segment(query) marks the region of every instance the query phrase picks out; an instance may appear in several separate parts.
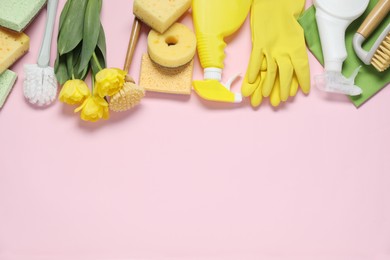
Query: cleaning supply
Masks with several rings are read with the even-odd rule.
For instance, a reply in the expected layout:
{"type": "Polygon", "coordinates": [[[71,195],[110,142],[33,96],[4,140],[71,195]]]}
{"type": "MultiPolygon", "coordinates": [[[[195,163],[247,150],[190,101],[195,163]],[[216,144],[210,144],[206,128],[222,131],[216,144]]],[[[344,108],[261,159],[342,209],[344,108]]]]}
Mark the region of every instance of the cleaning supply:
{"type": "Polygon", "coordinates": [[[135,0],[133,7],[133,13],[143,22],[148,25],[156,31],[160,33],[163,33],[176,21],[190,8],[191,4],[191,0],[158,0],[160,1],[152,0],[135,0]]]}
{"type": "MultiPolygon", "coordinates": [[[[153,0],[135,0],[133,4],[133,12],[135,16],[128,46],[124,69],[127,73],[130,68],[132,59],[140,33],[141,25],[141,21],[148,25],[153,29],[161,33],[162,33],[167,29],[189,9],[191,4],[191,0],[161,0],[157,1],[153,0]]],[[[143,94],[139,92],[140,88],[133,83],[130,84],[125,84],[123,91],[120,91],[110,99],[110,108],[114,110],[121,109],[116,111],[125,111],[133,107],[140,102],[143,95],[133,95],[140,98],[138,100],[129,97],[134,90],[139,94],[143,94]],[[134,101],[134,103],[128,101],[130,100],[134,101]],[[131,87],[135,87],[132,90],[131,87]]]]}
{"type": "Polygon", "coordinates": [[[299,84],[306,95],[310,90],[310,72],[303,31],[297,20],[299,16],[303,11],[305,6],[305,0],[279,0],[275,1],[263,0],[254,0],[252,4],[251,13],[252,50],[246,76],[241,90],[244,96],[251,96],[251,106],[256,107],[262,103],[262,97],[270,97],[271,105],[278,106],[281,101],[286,101],[289,96],[294,96],[297,92],[299,84]]]}
{"type": "Polygon", "coordinates": [[[35,17],[38,13],[43,7],[47,0],[0,0],[0,26],[19,32],[23,31],[30,23],[35,17]]]}
{"type": "Polygon", "coordinates": [[[168,67],[172,68],[181,66],[191,61],[195,55],[196,49],[196,39],[195,35],[188,27],[183,24],[179,23],[174,23],[168,30],[161,34],[154,30],[150,30],[148,37],[148,52],[152,60],[158,64],[164,67],[168,67]]]}
{"type": "Polygon", "coordinates": [[[137,105],[140,101],[145,95],[145,90],[143,87],[136,85],[134,80],[128,75],[126,75],[125,80],[124,87],[120,90],[118,95],[115,95],[111,97],[109,105],[111,110],[118,112],[125,111],[137,105]]]}
{"type": "Polygon", "coordinates": [[[58,0],[48,0],[47,10],[48,8],[45,32],[37,63],[38,64],[25,65],[24,70],[25,70],[24,93],[25,97],[30,103],[40,105],[38,106],[48,105],[53,102],[57,94],[57,89],[58,85],[53,67],[49,67],[50,61],[51,43],[57,9],[58,0]]]}
{"type": "Polygon", "coordinates": [[[17,74],[15,72],[8,70],[7,70],[0,74],[0,109],[2,108],[6,100],[14,85],[17,78],[17,74]]]}
{"type": "Polygon", "coordinates": [[[127,71],[130,69],[131,62],[136,45],[137,44],[142,24],[141,21],[150,26],[154,30],[160,33],[163,33],[172,25],[190,8],[191,4],[191,0],[161,0],[157,1],[153,0],[135,0],[133,4],[133,9],[134,19],[131,33],[126,57],[124,70],[127,71]]]}
{"type": "MultiPolygon", "coordinates": [[[[125,78],[125,82],[121,90],[115,94],[111,97],[109,103],[109,107],[112,111],[119,112],[127,111],[140,103],[142,99],[145,95],[145,89],[136,84],[132,78],[128,73],[125,78]]],[[[138,18],[135,17],[133,24],[125,60],[124,71],[129,72],[136,45],[138,40],[141,27],[141,23],[139,22],[138,18]]]]}
{"type": "Polygon", "coordinates": [[[356,19],[361,16],[368,6],[369,0],[345,0],[341,1],[337,0],[314,0],[314,4],[316,8],[316,18],[325,60],[325,72],[322,74],[315,77],[316,86],[320,89],[324,91],[349,95],[352,96],[360,95],[363,91],[353,83],[359,70],[359,67],[353,72],[351,78],[345,78],[341,73],[343,63],[347,57],[347,53],[345,45],[345,32],[348,26],[356,19]]]}
{"type": "MultiPolygon", "coordinates": [[[[390,73],[380,73],[372,66],[365,66],[363,62],[356,56],[352,46],[352,40],[356,32],[367,16],[379,1],[377,0],[371,0],[367,9],[363,15],[352,23],[348,28],[346,32],[345,42],[347,49],[347,58],[344,63],[342,73],[344,76],[348,77],[360,66],[362,66],[356,79],[354,83],[364,91],[360,96],[349,97],[353,104],[357,107],[359,107],[372,97],[385,86],[390,82],[390,73]]],[[[306,42],[309,49],[322,65],[324,62],[321,45],[315,15],[315,8],[312,6],[304,12],[302,16],[299,18],[299,22],[304,29],[306,42]]],[[[371,48],[385,28],[390,22],[390,16],[387,16],[385,19],[367,40],[364,45],[365,48],[371,48]]]]}
{"type": "Polygon", "coordinates": [[[367,65],[372,64],[378,71],[382,72],[387,69],[390,65],[390,22],[387,26],[372,48],[367,53],[362,47],[363,42],[367,39],[382,21],[389,13],[390,9],[390,0],[381,0],[365,20],[355,35],[353,39],[353,43],[354,49],[358,57],[367,65]]]}
{"type": "Polygon", "coordinates": [[[241,27],[249,12],[252,0],[193,0],[192,8],[195,31],[197,38],[197,45],[198,53],[202,68],[204,68],[204,80],[199,80],[193,81],[193,85],[194,89],[199,96],[207,100],[234,103],[238,103],[242,101],[242,97],[240,93],[234,93],[229,90],[232,83],[238,75],[231,78],[224,84],[221,83],[222,77],[222,70],[224,67],[224,60],[225,56],[224,51],[226,44],[223,39],[233,34],[241,27]]]}
{"type": "Polygon", "coordinates": [[[26,34],[14,32],[6,29],[0,28],[0,74],[4,72],[8,68],[12,65],[20,58],[29,50],[30,43],[30,39],[26,34]]]}
{"type": "Polygon", "coordinates": [[[144,87],[148,91],[166,93],[172,94],[176,94],[191,95],[191,84],[193,72],[194,59],[182,66],[175,68],[170,68],[161,66],[151,60],[148,54],[144,54],[142,58],[141,68],[140,75],[140,86],[144,87]]]}

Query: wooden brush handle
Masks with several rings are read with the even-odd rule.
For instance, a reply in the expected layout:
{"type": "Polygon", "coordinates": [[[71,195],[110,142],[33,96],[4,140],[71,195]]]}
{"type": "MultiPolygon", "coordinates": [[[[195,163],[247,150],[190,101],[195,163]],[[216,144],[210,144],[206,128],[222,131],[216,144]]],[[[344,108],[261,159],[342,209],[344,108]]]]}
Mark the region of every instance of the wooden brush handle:
{"type": "Polygon", "coordinates": [[[141,22],[135,16],[134,20],[130,37],[129,42],[128,48],[125,61],[124,67],[124,71],[128,72],[130,68],[133,56],[139,37],[141,26],[141,22]]]}
{"type": "Polygon", "coordinates": [[[364,38],[368,38],[371,34],[388,14],[390,10],[390,0],[380,0],[376,5],[373,10],[372,10],[358,30],[358,33],[362,35],[364,38]]]}

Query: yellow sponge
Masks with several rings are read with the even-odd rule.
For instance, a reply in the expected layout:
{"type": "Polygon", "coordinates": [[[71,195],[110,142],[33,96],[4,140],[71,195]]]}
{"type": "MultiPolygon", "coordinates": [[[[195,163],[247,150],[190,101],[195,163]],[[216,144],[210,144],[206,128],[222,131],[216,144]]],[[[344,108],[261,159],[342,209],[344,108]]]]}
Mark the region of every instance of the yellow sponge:
{"type": "Polygon", "coordinates": [[[165,33],[161,34],[153,30],[150,31],[148,37],[148,52],[152,60],[162,66],[167,67],[178,67],[183,65],[191,61],[195,55],[196,49],[196,36],[189,28],[184,25],[179,23],[174,23],[165,33]]]}
{"type": "Polygon", "coordinates": [[[0,74],[12,65],[17,60],[27,52],[29,48],[30,39],[26,34],[22,33],[13,32],[5,29],[0,28],[0,74]]]}
{"type": "Polygon", "coordinates": [[[133,7],[133,12],[135,16],[148,25],[153,29],[161,33],[165,32],[172,24],[176,21],[190,8],[192,1],[190,0],[135,0],[133,7]]]}
{"type": "Polygon", "coordinates": [[[148,54],[144,54],[142,58],[141,70],[140,75],[139,85],[149,91],[166,93],[175,94],[182,94],[191,95],[192,83],[193,65],[194,61],[193,59],[188,63],[180,67],[175,68],[171,68],[163,67],[159,65],[151,60],[148,54]]]}

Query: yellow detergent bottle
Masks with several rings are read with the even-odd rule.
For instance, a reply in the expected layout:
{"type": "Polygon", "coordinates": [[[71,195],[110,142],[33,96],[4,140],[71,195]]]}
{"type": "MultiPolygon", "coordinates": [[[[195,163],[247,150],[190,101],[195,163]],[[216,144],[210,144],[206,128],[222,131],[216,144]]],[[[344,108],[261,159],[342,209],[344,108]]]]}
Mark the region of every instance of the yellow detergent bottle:
{"type": "Polygon", "coordinates": [[[242,96],[238,93],[234,93],[230,91],[230,85],[238,75],[233,76],[225,85],[221,83],[225,55],[224,50],[226,46],[224,38],[233,34],[239,29],[245,20],[249,12],[252,0],[193,0],[192,7],[194,25],[197,38],[197,43],[198,53],[202,67],[204,68],[204,80],[197,80],[193,82],[194,89],[199,96],[207,100],[224,102],[237,103],[242,102],[242,96]]]}

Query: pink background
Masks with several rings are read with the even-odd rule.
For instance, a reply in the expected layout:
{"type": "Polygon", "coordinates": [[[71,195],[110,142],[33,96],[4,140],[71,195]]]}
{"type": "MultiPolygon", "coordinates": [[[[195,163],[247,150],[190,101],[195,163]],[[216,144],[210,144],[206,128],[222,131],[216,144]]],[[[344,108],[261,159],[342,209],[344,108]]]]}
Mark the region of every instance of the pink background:
{"type": "MultiPolygon", "coordinates": [[[[251,109],[248,100],[239,106],[206,102],[196,96],[182,97],[149,93],[140,106],[131,112],[111,115],[111,119],[95,124],[81,121],[71,108],[58,102],[46,109],[34,108],[25,101],[22,92],[23,64],[36,62],[46,17],[44,10],[27,30],[31,40],[31,51],[11,68],[19,74],[17,84],[0,114],[0,260],[104,259],[193,259],[348,260],[390,260],[390,88],[386,88],[358,110],[345,97],[326,95],[313,88],[308,98],[301,94],[278,109],[273,109],[267,100],[258,110],[251,109]]],[[[104,1],[102,18],[107,38],[109,67],[122,67],[132,21],[132,1],[126,0],[104,1]]],[[[247,20],[240,32],[228,40],[225,79],[236,72],[245,73],[251,47],[249,24],[247,20]]],[[[144,28],[130,73],[138,79],[141,54],[147,51],[145,43],[147,32],[144,28]]],[[[321,67],[310,54],[312,76],[322,71],[321,67]]],[[[201,69],[197,59],[193,78],[201,78],[201,69]]],[[[191,27],[191,14],[181,20],[191,27]]],[[[55,45],[53,41],[52,64],[55,56],[55,45]]],[[[241,80],[233,88],[239,92],[241,80]]]]}

